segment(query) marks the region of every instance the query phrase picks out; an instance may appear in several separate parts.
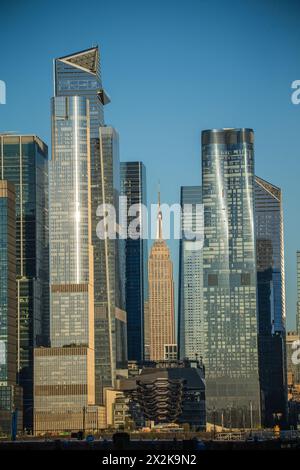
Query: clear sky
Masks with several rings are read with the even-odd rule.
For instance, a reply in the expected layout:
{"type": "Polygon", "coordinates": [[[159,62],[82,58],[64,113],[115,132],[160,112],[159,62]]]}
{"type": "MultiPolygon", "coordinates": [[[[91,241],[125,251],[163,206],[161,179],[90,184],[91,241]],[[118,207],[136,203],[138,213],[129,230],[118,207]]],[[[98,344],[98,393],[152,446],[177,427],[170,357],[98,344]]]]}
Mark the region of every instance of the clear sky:
{"type": "MultiPolygon", "coordinates": [[[[160,179],[162,201],[169,203],[179,202],[180,185],[199,185],[201,180],[200,155],[200,134],[202,129],[220,127],[250,127],[255,130],[256,174],[282,188],[284,201],[287,304],[288,328],[295,325],[296,284],[295,253],[300,246],[300,223],[298,203],[300,196],[299,176],[300,172],[300,107],[291,103],[291,82],[300,78],[300,2],[289,0],[138,0],[42,0],[0,0],[0,80],[5,80],[7,85],[7,105],[0,105],[0,131],[13,131],[37,134],[50,145],[50,98],[53,94],[52,59],[99,44],[101,51],[103,83],[113,102],[106,107],[106,123],[114,126],[120,133],[120,154],[122,160],[142,160],[147,168],[148,202],[156,202],[157,183],[160,179]]],[[[170,241],[177,279],[178,271],[178,242],[170,241]]]]}

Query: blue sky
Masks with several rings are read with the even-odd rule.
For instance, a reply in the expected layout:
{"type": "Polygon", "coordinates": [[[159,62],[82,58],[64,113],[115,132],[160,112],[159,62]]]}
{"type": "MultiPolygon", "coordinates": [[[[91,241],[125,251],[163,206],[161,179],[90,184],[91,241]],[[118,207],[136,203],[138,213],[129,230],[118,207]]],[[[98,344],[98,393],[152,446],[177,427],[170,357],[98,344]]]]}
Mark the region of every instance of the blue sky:
{"type": "MultiPolygon", "coordinates": [[[[300,246],[300,222],[298,204],[300,197],[299,164],[300,107],[291,103],[291,82],[300,78],[300,6],[297,1],[253,0],[187,0],[183,1],[155,0],[97,0],[40,1],[36,0],[1,0],[0,60],[0,79],[7,82],[7,104],[0,107],[0,130],[37,134],[50,145],[50,98],[53,94],[52,59],[97,44],[101,47],[103,84],[113,100],[106,108],[106,123],[114,126],[120,133],[120,154],[122,160],[142,160],[147,167],[148,181],[148,202],[156,202],[157,183],[160,179],[162,200],[168,203],[178,202],[180,186],[201,184],[200,156],[200,134],[202,129],[216,127],[251,127],[255,130],[256,174],[282,188],[284,200],[287,303],[288,328],[294,327],[296,296],[295,252],[300,246]]],[[[171,240],[170,245],[175,266],[175,278],[177,283],[178,263],[178,244],[171,240]]]]}

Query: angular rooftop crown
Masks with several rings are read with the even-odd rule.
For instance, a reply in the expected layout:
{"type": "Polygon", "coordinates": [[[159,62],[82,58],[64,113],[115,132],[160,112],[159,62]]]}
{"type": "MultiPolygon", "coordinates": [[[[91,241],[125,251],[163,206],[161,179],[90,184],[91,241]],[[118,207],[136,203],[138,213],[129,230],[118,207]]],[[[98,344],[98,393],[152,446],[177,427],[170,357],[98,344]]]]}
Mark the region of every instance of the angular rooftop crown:
{"type": "Polygon", "coordinates": [[[61,57],[57,59],[65,63],[70,64],[78,68],[94,74],[98,73],[97,72],[97,66],[99,58],[99,53],[98,46],[70,55],[61,57]]]}

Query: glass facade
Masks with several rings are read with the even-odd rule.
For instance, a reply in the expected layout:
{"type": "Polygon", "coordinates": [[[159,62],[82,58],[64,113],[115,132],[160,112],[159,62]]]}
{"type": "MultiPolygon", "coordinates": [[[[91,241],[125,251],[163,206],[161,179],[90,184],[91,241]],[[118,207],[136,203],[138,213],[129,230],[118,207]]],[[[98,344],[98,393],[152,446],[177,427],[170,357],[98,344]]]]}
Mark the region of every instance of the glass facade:
{"type": "MultiPolygon", "coordinates": [[[[128,237],[126,240],[126,300],[127,324],[128,342],[128,360],[142,361],[144,357],[144,335],[149,336],[149,332],[145,330],[145,324],[144,320],[145,312],[144,306],[147,299],[148,276],[147,269],[148,250],[147,245],[147,240],[142,238],[133,239],[128,232],[128,237]]],[[[134,205],[138,206],[147,204],[146,195],[146,168],[142,162],[121,162],[121,195],[127,197],[127,215],[130,207],[134,205]]],[[[148,222],[144,220],[141,207],[140,206],[138,216],[139,234],[143,233],[145,224],[148,222]]],[[[137,214],[128,217],[128,228],[133,219],[137,219],[137,214]]]]}
{"type": "Polygon", "coordinates": [[[14,184],[16,196],[16,234],[17,314],[17,362],[18,384],[23,387],[24,407],[24,424],[26,428],[32,428],[33,400],[33,349],[38,345],[46,345],[49,340],[49,245],[48,212],[48,148],[38,137],[30,135],[0,135],[0,179],[6,179],[14,184]]]}
{"type": "Polygon", "coordinates": [[[97,46],[83,51],[55,59],[55,96],[77,96],[84,97],[89,100],[90,116],[91,197],[92,225],[92,239],[94,262],[94,278],[95,350],[96,396],[96,403],[103,403],[102,386],[113,386],[115,375],[116,354],[115,349],[115,315],[114,308],[115,286],[114,282],[115,272],[115,261],[114,244],[98,238],[96,229],[98,224],[97,209],[102,202],[110,203],[116,195],[114,188],[120,186],[120,178],[117,143],[117,134],[112,135],[112,129],[104,127],[104,105],[108,103],[109,99],[102,86],[100,63],[100,54],[97,46]]]}
{"type": "Polygon", "coordinates": [[[258,333],[260,380],[264,403],[262,418],[265,426],[270,427],[274,425],[274,414],[281,414],[281,419],[286,421],[287,407],[287,382],[285,340],[285,286],[284,263],[283,216],[281,189],[262,179],[255,177],[255,219],[256,237],[257,271],[258,317],[258,333]]]}
{"type": "MultiPolygon", "coordinates": [[[[95,305],[95,350],[96,372],[96,403],[103,403],[103,387],[111,386],[114,382],[117,362],[117,351],[116,336],[120,337],[121,332],[116,330],[121,326],[121,322],[116,322],[116,308],[126,316],[125,309],[125,241],[116,234],[116,239],[107,238],[99,240],[98,263],[97,268],[99,272],[99,288],[95,305]]],[[[111,127],[100,127],[100,158],[101,190],[98,195],[98,205],[109,204],[115,208],[117,227],[119,223],[120,170],[119,151],[119,140],[118,133],[111,127]]],[[[99,224],[102,218],[97,217],[99,224]]]]}
{"type": "Polygon", "coordinates": [[[93,260],[93,250],[91,242],[91,194],[90,171],[89,136],[89,106],[85,97],[55,97],[52,103],[52,148],[53,154],[50,166],[50,275],[51,301],[51,347],[61,347],[73,345],[80,345],[93,348],[94,343],[93,290],[93,271],[91,267],[93,260]]]}
{"type": "Polygon", "coordinates": [[[35,353],[35,379],[34,383],[35,403],[35,434],[41,430],[66,429],[71,429],[78,424],[78,419],[84,408],[95,405],[95,362],[94,339],[94,288],[93,263],[91,193],[90,123],[89,100],[83,96],[59,96],[52,99],[52,159],[50,163],[50,295],[51,329],[51,348],[36,348],[35,353]]]}
{"type": "MultiPolygon", "coordinates": [[[[14,186],[6,181],[0,181],[0,385],[9,385],[16,384],[16,347],[17,343],[16,338],[16,256],[15,203],[15,193],[14,186]]],[[[0,409],[2,405],[0,401],[0,409]]]]}
{"type": "Polygon", "coordinates": [[[9,437],[11,436],[12,425],[12,421],[13,415],[16,420],[16,425],[18,433],[23,431],[23,401],[22,388],[17,385],[0,385],[0,433],[2,433],[9,437]]]}
{"type": "Polygon", "coordinates": [[[260,396],[257,335],[256,259],[254,221],[254,132],[250,129],[222,129],[202,131],[202,199],[204,206],[203,288],[203,296],[205,344],[204,361],[206,368],[208,422],[222,425],[226,427],[256,427],[260,425],[260,396]]]}
{"type": "Polygon", "coordinates": [[[17,346],[16,289],[16,227],[15,204],[15,189],[13,184],[4,180],[0,180],[0,433],[11,436],[12,416],[13,412],[17,413],[17,430],[21,431],[23,427],[23,401],[22,388],[16,384],[17,346]]]}
{"type": "Polygon", "coordinates": [[[204,326],[203,313],[203,287],[202,240],[198,239],[192,239],[190,232],[197,232],[197,238],[203,228],[202,193],[201,186],[181,186],[180,202],[182,211],[181,214],[181,235],[179,247],[179,279],[178,346],[179,359],[187,358],[192,359],[200,358],[204,353],[204,334],[203,330],[204,326]]]}

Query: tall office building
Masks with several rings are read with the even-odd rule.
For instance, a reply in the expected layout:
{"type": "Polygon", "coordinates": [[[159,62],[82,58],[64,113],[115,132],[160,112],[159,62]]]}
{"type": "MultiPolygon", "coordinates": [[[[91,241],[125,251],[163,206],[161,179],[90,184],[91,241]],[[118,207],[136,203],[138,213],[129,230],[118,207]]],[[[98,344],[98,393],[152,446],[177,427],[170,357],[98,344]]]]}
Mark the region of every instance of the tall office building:
{"type": "Polygon", "coordinates": [[[11,434],[11,429],[12,413],[18,410],[19,418],[19,430],[21,430],[22,424],[22,397],[21,388],[16,385],[17,345],[16,290],[16,229],[15,206],[15,190],[13,184],[3,180],[0,183],[0,432],[7,434],[11,434]]]}
{"type": "MultiPolygon", "coordinates": [[[[100,159],[101,191],[98,195],[98,204],[103,206],[110,205],[114,207],[116,216],[116,239],[106,236],[100,240],[100,248],[98,252],[98,263],[95,267],[99,272],[99,289],[96,294],[99,302],[95,302],[95,342],[96,388],[96,403],[104,403],[103,387],[110,387],[114,382],[116,367],[126,367],[127,359],[127,346],[124,335],[127,322],[125,307],[125,240],[119,237],[118,228],[120,223],[119,216],[120,178],[119,143],[118,133],[111,127],[100,127],[100,159]],[[122,344],[117,344],[116,338],[123,339],[122,344]],[[99,271],[99,262],[101,267],[99,271]]],[[[100,225],[104,223],[104,219],[99,217],[98,221],[100,225]]]]}
{"type": "Polygon", "coordinates": [[[50,166],[50,268],[51,348],[39,348],[35,350],[35,432],[47,431],[74,430],[78,425],[78,419],[87,417],[88,423],[94,411],[95,398],[94,297],[91,192],[90,151],[90,117],[89,102],[84,96],[54,97],[52,104],[52,160],[50,166]]]}
{"type": "Polygon", "coordinates": [[[34,348],[39,345],[46,345],[49,340],[49,245],[48,212],[48,150],[46,145],[37,137],[33,135],[16,135],[2,134],[0,138],[0,179],[14,183],[16,195],[16,268],[17,284],[16,288],[17,304],[17,366],[18,384],[23,388],[24,410],[24,426],[28,429],[32,428],[33,410],[33,362],[34,348]]]}
{"type": "Polygon", "coordinates": [[[127,200],[126,212],[138,210],[138,213],[129,214],[128,219],[128,233],[126,241],[126,302],[127,322],[128,344],[128,360],[142,361],[144,357],[144,346],[145,342],[144,338],[148,333],[145,328],[145,303],[147,300],[148,277],[147,268],[148,252],[147,247],[147,239],[144,239],[142,235],[147,222],[143,213],[142,206],[146,206],[146,170],[143,162],[121,162],[121,195],[126,196],[127,200]],[[140,237],[136,239],[130,231],[130,225],[134,221],[135,226],[139,224],[139,231],[140,237]]]}
{"type": "MultiPolygon", "coordinates": [[[[102,403],[103,399],[102,387],[112,386],[115,378],[116,352],[115,329],[115,297],[120,294],[115,282],[116,275],[115,262],[117,256],[121,260],[114,252],[114,244],[107,240],[99,239],[96,231],[99,220],[97,213],[98,205],[113,203],[117,198],[120,182],[118,156],[118,135],[113,129],[104,127],[104,116],[103,107],[110,101],[102,86],[100,63],[100,56],[98,46],[92,48],[55,59],[55,96],[77,96],[84,97],[89,101],[90,117],[91,192],[92,216],[92,243],[94,251],[94,305],[95,327],[95,360],[96,382],[96,403],[102,403]]],[[[123,292],[116,302],[122,303],[123,292]]],[[[122,283],[122,274],[118,273],[117,278],[122,283]]]]}
{"type": "Polygon", "coordinates": [[[297,251],[296,255],[296,259],[297,279],[297,303],[296,322],[296,329],[299,336],[300,334],[300,251],[297,251]]]}
{"type": "Polygon", "coordinates": [[[263,395],[264,405],[262,416],[264,425],[269,427],[274,425],[274,415],[281,416],[281,420],[285,421],[287,417],[287,381],[285,339],[285,286],[284,253],[283,220],[282,196],[281,189],[256,176],[255,181],[255,216],[256,238],[258,314],[258,335],[260,382],[263,395]]]}
{"type": "Polygon", "coordinates": [[[203,315],[203,266],[202,262],[203,238],[203,229],[202,190],[200,186],[183,186],[181,189],[180,201],[181,207],[181,235],[179,247],[179,291],[178,314],[178,353],[180,359],[188,358],[193,359],[203,357],[204,349],[204,334],[203,330],[204,326],[203,315]]]}
{"type": "Polygon", "coordinates": [[[174,297],[173,264],[170,257],[170,252],[166,242],[163,238],[162,221],[162,214],[160,206],[160,197],[159,199],[157,222],[157,237],[152,246],[148,262],[149,296],[149,302],[148,306],[149,310],[150,336],[150,360],[163,360],[167,358],[170,349],[174,349],[175,343],[174,297]]]}
{"type": "Polygon", "coordinates": [[[250,129],[215,129],[202,131],[202,199],[204,206],[203,288],[205,329],[205,348],[204,361],[206,369],[208,421],[228,427],[255,427],[260,425],[260,396],[257,333],[256,260],[254,222],[254,132],[250,129]]]}

